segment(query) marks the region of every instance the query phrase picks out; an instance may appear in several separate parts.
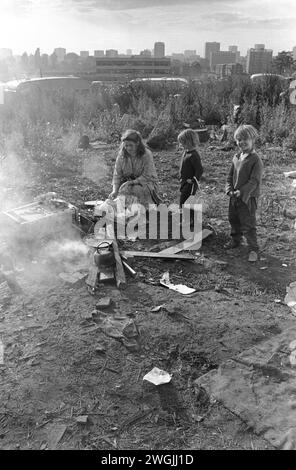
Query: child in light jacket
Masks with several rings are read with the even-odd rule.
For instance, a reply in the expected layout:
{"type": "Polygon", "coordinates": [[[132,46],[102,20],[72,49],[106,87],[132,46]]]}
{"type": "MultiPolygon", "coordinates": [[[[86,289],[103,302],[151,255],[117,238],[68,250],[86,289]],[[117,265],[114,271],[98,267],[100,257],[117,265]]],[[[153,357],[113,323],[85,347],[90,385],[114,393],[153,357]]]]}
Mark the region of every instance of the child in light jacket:
{"type": "Polygon", "coordinates": [[[257,262],[259,249],[258,246],[256,228],[256,213],[262,180],[263,166],[261,159],[255,150],[255,142],[258,135],[256,129],[250,125],[240,125],[233,135],[239,148],[239,152],[235,154],[227,179],[226,188],[226,194],[230,197],[229,208],[229,220],[231,227],[231,234],[232,240],[226,246],[226,248],[236,248],[240,245],[244,234],[249,247],[249,262],[257,262]]]}

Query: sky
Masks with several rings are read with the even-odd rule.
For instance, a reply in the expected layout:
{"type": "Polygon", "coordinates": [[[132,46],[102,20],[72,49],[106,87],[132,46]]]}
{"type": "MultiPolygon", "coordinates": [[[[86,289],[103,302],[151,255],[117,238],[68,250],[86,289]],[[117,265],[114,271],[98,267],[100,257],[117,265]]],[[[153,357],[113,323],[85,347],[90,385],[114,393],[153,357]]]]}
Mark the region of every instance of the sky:
{"type": "Polygon", "coordinates": [[[221,42],[221,50],[227,50],[229,45],[237,45],[244,56],[249,47],[253,47],[255,43],[263,43],[275,53],[282,50],[291,50],[296,44],[296,0],[80,0],[0,0],[0,48],[11,48],[14,54],[20,54],[24,52],[34,53],[38,46],[42,53],[52,53],[55,47],[65,47],[69,53],[88,49],[92,55],[94,49],[116,49],[124,54],[129,47],[135,53],[147,48],[152,49],[155,41],[165,41],[167,55],[173,52],[182,52],[187,49],[195,49],[199,55],[204,56],[204,42],[209,41],[221,42]]]}

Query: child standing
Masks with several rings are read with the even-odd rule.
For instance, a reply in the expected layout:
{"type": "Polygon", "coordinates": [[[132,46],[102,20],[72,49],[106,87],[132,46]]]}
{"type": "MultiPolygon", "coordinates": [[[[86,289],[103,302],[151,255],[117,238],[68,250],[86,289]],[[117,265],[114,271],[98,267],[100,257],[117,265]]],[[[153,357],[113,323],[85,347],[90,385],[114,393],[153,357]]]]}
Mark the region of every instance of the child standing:
{"type": "Polygon", "coordinates": [[[181,194],[180,197],[180,206],[181,208],[190,195],[194,195],[198,188],[198,183],[203,173],[203,169],[200,156],[197,150],[197,146],[199,142],[197,134],[194,130],[190,129],[186,129],[178,135],[178,143],[183,147],[184,151],[182,155],[180,167],[180,178],[181,182],[180,189],[181,194]]]}
{"type": "Polygon", "coordinates": [[[226,193],[230,198],[229,207],[229,220],[231,227],[231,233],[232,241],[226,245],[226,248],[235,248],[240,246],[243,234],[245,237],[249,247],[249,262],[255,262],[258,258],[258,247],[256,229],[256,212],[260,191],[263,169],[263,165],[261,160],[254,148],[256,139],[258,136],[256,129],[250,125],[240,125],[233,135],[238,146],[240,151],[234,156],[230,170],[227,178],[226,193]]]}

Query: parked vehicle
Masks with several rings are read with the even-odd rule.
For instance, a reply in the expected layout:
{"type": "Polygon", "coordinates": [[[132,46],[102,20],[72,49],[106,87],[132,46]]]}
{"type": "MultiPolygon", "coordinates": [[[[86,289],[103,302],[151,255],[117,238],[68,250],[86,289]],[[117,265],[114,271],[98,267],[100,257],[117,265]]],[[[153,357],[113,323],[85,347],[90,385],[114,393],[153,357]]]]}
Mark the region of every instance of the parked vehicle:
{"type": "Polygon", "coordinates": [[[83,94],[88,93],[90,89],[90,81],[77,77],[70,76],[68,77],[49,77],[26,79],[10,81],[4,84],[4,103],[7,103],[14,99],[16,95],[24,95],[29,94],[32,92],[37,92],[44,93],[60,91],[83,94]]]}

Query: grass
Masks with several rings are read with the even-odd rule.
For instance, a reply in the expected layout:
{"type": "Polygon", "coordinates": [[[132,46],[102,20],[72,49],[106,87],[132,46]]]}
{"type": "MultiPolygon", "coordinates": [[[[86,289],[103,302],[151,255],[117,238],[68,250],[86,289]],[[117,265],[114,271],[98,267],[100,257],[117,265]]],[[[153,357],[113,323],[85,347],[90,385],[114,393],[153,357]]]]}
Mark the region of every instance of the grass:
{"type": "Polygon", "coordinates": [[[252,85],[248,78],[231,78],[222,81],[192,82],[185,90],[174,86],[167,87],[162,84],[156,86],[148,83],[136,86],[126,85],[115,85],[110,88],[103,88],[86,96],[75,96],[71,94],[55,92],[47,95],[33,92],[29,95],[17,96],[13,102],[0,108],[0,153],[5,155],[14,151],[22,161],[35,166],[36,170],[44,174],[72,169],[79,163],[79,155],[77,151],[77,145],[80,137],[86,133],[92,141],[97,139],[111,143],[118,143],[122,131],[126,126],[136,128],[145,138],[163,131],[167,140],[175,139],[184,122],[191,122],[200,118],[209,124],[219,125],[226,121],[232,110],[233,104],[241,103],[243,121],[255,125],[259,130],[260,142],[264,144],[281,145],[287,152],[296,150],[296,107],[288,107],[280,101],[279,94],[282,90],[278,83],[270,80],[260,85],[252,85]],[[160,130],[153,129],[156,124],[160,130]]]}

